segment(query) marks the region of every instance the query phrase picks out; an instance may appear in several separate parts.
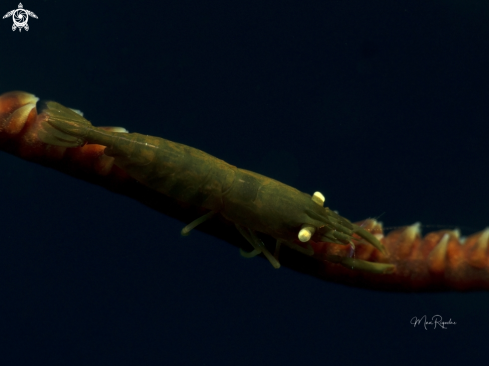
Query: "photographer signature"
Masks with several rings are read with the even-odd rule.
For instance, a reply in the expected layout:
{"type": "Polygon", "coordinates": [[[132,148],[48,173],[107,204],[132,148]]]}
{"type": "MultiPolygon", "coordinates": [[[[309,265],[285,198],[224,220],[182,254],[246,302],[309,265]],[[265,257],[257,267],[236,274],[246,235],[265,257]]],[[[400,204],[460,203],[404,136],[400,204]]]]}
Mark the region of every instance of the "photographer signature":
{"type": "Polygon", "coordinates": [[[446,325],[456,325],[456,322],[452,321],[451,318],[448,321],[444,322],[441,315],[434,315],[429,321],[426,316],[427,315],[425,315],[420,318],[414,317],[413,317],[410,322],[415,327],[418,325],[423,324],[425,329],[426,330],[427,330],[427,326],[433,326],[433,329],[436,329],[438,325],[441,329],[448,329],[446,325]]]}

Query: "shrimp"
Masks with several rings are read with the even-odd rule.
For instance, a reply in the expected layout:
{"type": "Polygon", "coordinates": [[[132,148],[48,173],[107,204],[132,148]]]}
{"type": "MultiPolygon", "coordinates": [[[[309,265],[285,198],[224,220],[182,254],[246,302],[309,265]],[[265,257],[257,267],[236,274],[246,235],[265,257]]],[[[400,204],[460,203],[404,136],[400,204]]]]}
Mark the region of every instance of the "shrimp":
{"type": "Polygon", "coordinates": [[[131,133],[120,127],[94,127],[80,113],[53,102],[46,102],[38,115],[37,106],[38,98],[26,92],[10,92],[0,96],[0,149],[27,160],[36,162],[133,198],[165,214],[185,222],[198,218],[183,228],[182,235],[187,235],[194,227],[242,248],[241,241],[249,243],[253,249],[241,254],[249,258],[262,253],[275,268],[284,265],[329,281],[377,290],[404,291],[489,290],[489,228],[463,239],[458,231],[444,230],[421,235],[420,225],[416,224],[384,234],[382,224],[371,219],[353,223],[324,206],[324,196],[317,191],[311,196],[270,178],[238,168],[196,149],[160,138],[131,133]],[[275,239],[275,252],[271,253],[271,238],[275,239]],[[293,250],[280,250],[283,245],[293,250]]]}
{"type": "MultiPolygon", "coordinates": [[[[275,268],[279,268],[278,249],[283,244],[311,256],[315,254],[310,244],[306,247],[300,244],[313,240],[353,246],[361,238],[379,250],[384,251],[382,244],[369,232],[324,206],[324,196],[318,192],[311,196],[285,184],[262,175],[233,166],[200,150],[161,138],[134,133],[116,132],[112,129],[95,127],[80,114],[55,102],[46,102],[38,120],[39,125],[38,138],[46,144],[70,148],[80,147],[88,143],[105,146],[104,155],[114,158],[114,164],[126,172],[133,178],[154,190],[176,200],[205,208],[209,212],[182,229],[182,235],[186,235],[196,226],[217,214],[234,223],[237,229],[254,249],[251,253],[241,253],[248,258],[262,253],[275,268]],[[255,232],[268,235],[276,239],[275,255],[271,254],[255,232]]],[[[392,270],[392,265],[365,263],[347,256],[348,264],[351,268],[373,270],[381,272],[392,270]]],[[[334,258],[341,264],[344,258],[334,258]]]]}

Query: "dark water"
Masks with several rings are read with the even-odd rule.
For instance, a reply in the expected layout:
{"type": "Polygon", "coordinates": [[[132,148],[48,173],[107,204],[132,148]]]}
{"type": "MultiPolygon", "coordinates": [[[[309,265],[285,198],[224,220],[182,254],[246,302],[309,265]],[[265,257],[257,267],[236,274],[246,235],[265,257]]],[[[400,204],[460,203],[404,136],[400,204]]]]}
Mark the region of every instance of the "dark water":
{"type": "MultiPolygon", "coordinates": [[[[466,236],[489,225],[488,192],[489,5],[481,1],[180,1],[150,2],[23,2],[39,19],[29,19],[29,32],[11,32],[12,18],[0,20],[1,58],[1,92],[19,88],[82,110],[97,125],[121,125],[132,131],[155,135],[194,146],[241,167],[278,178],[306,192],[323,191],[330,206],[352,220],[381,215],[386,227],[415,223],[460,227],[466,236]]],[[[413,294],[382,293],[334,285],[285,269],[275,270],[263,259],[243,260],[235,247],[198,232],[183,240],[179,235],[182,224],[123,197],[44,168],[1,153],[0,338],[0,365],[229,365],[394,363],[398,365],[477,362],[486,354],[489,295],[485,293],[413,294]],[[444,329],[412,327],[410,318],[438,314],[457,323],[444,329]]],[[[1,14],[17,7],[17,2],[1,2],[1,14]]]]}

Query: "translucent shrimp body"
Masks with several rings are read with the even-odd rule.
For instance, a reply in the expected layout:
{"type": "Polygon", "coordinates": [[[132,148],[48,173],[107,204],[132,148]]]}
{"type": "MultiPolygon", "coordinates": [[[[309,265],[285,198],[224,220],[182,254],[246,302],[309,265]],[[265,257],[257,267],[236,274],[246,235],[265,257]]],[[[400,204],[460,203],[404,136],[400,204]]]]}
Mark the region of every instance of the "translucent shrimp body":
{"type": "MultiPolygon", "coordinates": [[[[95,127],[78,113],[55,102],[46,102],[43,111],[38,117],[40,122],[39,139],[48,144],[66,147],[78,147],[88,143],[106,146],[105,155],[114,158],[114,163],[135,179],[151,188],[176,200],[205,208],[214,213],[218,213],[235,224],[238,229],[254,248],[253,254],[263,253],[277,269],[280,265],[278,261],[278,251],[273,257],[255,233],[260,232],[271,236],[277,239],[277,248],[284,244],[313,256],[314,252],[307,242],[311,239],[315,241],[351,245],[362,237],[379,250],[383,250],[382,244],[370,233],[322,205],[323,201],[316,199],[292,187],[262,175],[233,166],[200,150],[161,138],[133,133],[123,133],[95,127]]],[[[362,263],[348,258],[349,266],[362,268],[362,263]]],[[[205,218],[213,216],[209,213],[205,218]]],[[[188,226],[184,233],[188,233],[188,226]]]]}

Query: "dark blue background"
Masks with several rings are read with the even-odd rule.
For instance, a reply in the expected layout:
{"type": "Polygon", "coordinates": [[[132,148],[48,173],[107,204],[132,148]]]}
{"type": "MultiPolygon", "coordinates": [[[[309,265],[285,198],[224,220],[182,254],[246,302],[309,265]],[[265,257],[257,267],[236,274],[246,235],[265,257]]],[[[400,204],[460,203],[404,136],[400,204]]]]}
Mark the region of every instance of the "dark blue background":
{"type": "MultiPolygon", "coordinates": [[[[488,195],[489,6],[486,1],[291,1],[220,1],[69,2],[49,1],[24,1],[24,7],[36,13],[40,19],[29,19],[30,31],[11,32],[12,19],[0,20],[0,91],[21,89],[81,110],[97,125],[121,125],[130,130],[159,136],[194,146],[236,165],[274,177],[307,192],[323,191],[329,205],[351,220],[380,216],[386,227],[415,223],[462,228],[465,236],[489,225],[488,195]]],[[[474,363],[486,356],[489,295],[485,293],[405,294],[375,292],[332,284],[285,269],[275,270],[263,259],[243,260],[234,246],[197,232],[185,239],[178,236],[182,224],[125,197],[2,153],[0,180],[0,365],[226,365],[310,364],[308,365],[474,363]],[[413,328],[410,318],[439,314],[458,323],[446,330],[413,328]]],[[[16,1],[1,1],[1,15],[17,7],[16,1]]]]}

